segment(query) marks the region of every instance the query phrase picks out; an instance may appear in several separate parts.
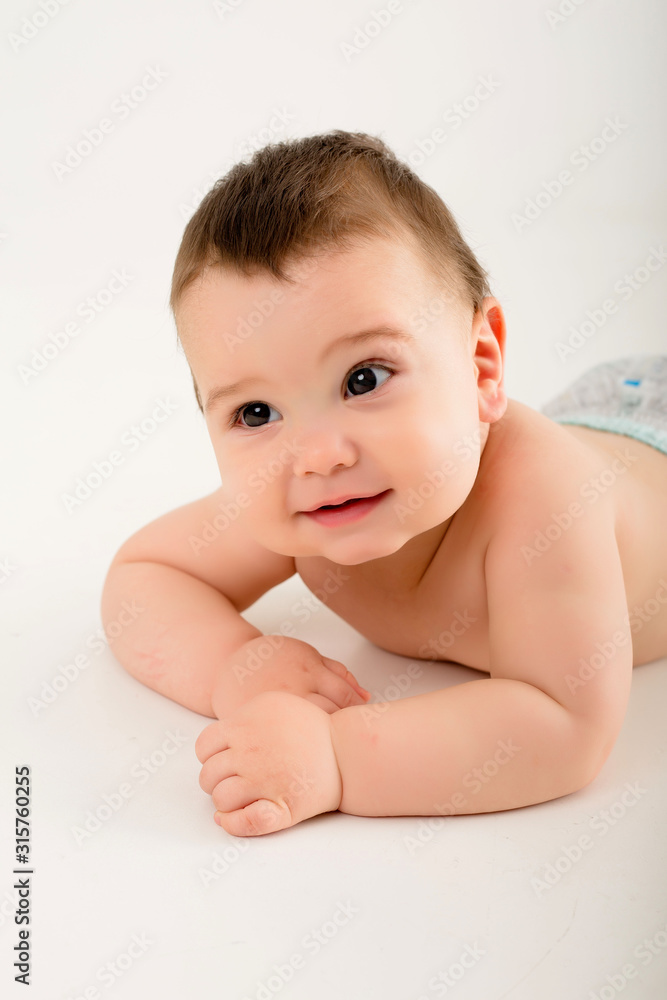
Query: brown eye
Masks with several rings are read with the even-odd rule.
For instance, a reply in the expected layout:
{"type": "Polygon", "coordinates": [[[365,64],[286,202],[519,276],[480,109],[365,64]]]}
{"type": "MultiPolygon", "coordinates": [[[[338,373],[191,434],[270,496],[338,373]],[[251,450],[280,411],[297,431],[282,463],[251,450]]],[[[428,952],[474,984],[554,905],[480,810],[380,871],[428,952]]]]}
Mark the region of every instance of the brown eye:
{"type": "Polygon", "coordinates": [[[268,418],[272,409],[269,405],[263,402],[254,402],[250,404],[246,404],[238,409],[233,416],[232,423],[235,424],[238,417],[244,416],[247,422],[240,426],[253,427],[264,426],[263,420],[268,418]]]}
{"type": "MultiPolygon", "coordinates": [[[[369,363],[359,366],[351,372],[347,379],[351,394],[355,396],[367,394],[377,388],[394,375],[394,371],[383,365],[369,363]],[[387,377],[378,384],[378,377],[373,373],[377,371],[384,372],[387,377]]],[[[262,401],[254,401],[237,408],[230,418],[229,426],[233,428],[239,426],[246,429],[264,427],[269,420],[271,411],[277,414],[277,410],[262,401]]]]}
{"type": "Polygon", "coordinates": [[[377,365],[366,365],[355,370],[348,378],[348,383],[351,387],[351,391],[353,395],[361,395],[373,390],[378,387],[376,377],[373,373],[374,370],[384,371],[389,377],[393,373],[383,366],[377,365]]]}

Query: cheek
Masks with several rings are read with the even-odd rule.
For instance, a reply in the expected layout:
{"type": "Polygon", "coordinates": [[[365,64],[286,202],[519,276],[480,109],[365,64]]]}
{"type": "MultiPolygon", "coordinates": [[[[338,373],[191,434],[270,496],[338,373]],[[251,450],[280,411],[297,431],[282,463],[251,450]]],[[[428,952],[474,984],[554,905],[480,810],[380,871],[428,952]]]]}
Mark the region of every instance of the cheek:
{"type": "Polygon", "coordinates": [[[464,428],[453,424],[447,417],[437,413],[432,413],[428,420],[417,421],[411,419],[401,432],[401,446],[406,454],[416,463],[428,462],[438,464],[451,458],[456,444],[463,432],[464,428]]]}
{"type": "Polygon", "coordinates": [[[475,443],[478,439],[478,428],[458,418],[454,424],[442,422],[439,427],[436,421],[429,422],[428,427],[412,427],[400,443],[393,446],[390,454],[400,460],[404,479],[416,483],[428,483],[446,489],[447,494],[456,495],[469,491],[471,478],[476,475],[479,447],[475,443]]]}
{"type": "Polygon", "coordinates": [[[261,462],[247,451],[241,453],[232,448],[214,444],[214,449],[219,470],[224,483],[235,493],[243,492],[250,493],[250,484],[256,480],[261,467],[261,462]]]}

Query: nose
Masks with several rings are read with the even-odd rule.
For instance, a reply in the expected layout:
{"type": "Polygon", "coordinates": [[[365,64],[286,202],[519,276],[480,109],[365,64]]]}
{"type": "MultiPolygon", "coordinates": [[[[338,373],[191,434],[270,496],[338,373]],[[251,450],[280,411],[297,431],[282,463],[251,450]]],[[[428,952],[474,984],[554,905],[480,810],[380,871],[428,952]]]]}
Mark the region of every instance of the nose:
{"type": "Polygon", "coordinates": [[[303,476],[312,473],[327,475],[336,468],[352,466],[357,461],[357,450],[349,439],[330,423],[320,422],[297,432],[294,440],[296,456],[293,465],[294,475],[303,476]]]}

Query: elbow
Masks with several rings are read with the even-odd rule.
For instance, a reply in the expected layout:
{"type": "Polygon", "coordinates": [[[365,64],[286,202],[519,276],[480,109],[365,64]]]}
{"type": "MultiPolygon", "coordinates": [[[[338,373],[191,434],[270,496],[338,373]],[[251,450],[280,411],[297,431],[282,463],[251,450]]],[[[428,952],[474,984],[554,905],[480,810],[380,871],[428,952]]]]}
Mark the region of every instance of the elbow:
{"type": "Polygon", "coordinates": [[[612,732],[608,729],[587,731],[587,737],[584,741],[584,748],[581,755],[582,761],[582,767],[578,786],[576,790],[590,785],[600,773],[609,757],[618,737],[618,730],[615,726],[612,732]]]}
{"type": "Polygon", "coordinates": [[[578,791],[591,784],[599,774],[608,758],[616,741],[620,728],[619,724],[612,724],[608,717],[603,724],[575,713],[570,710],[561,715],[561,723],[558,729],[558,738],[550,756],[551,762],[551,775],[555,785],[562,789],[558,794],[569,794],[578,791]]]}

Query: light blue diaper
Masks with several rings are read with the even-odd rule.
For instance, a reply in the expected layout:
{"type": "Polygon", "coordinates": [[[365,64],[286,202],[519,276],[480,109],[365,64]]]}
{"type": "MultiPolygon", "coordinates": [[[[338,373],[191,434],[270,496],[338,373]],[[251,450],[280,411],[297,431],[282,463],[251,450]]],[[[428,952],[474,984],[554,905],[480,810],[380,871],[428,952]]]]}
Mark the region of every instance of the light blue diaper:
{"type": "Polygon", "coordinates": [[[599,365],[589,370],[561,393],[541,408],[540,412],[556,422],[566,424],[576,424],[632,437],[667,454],[667,355],[635,355],[599,365]]]}

